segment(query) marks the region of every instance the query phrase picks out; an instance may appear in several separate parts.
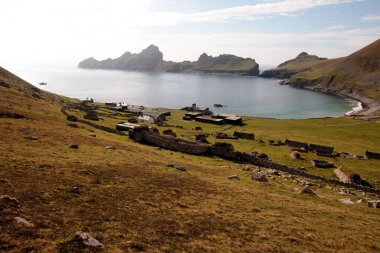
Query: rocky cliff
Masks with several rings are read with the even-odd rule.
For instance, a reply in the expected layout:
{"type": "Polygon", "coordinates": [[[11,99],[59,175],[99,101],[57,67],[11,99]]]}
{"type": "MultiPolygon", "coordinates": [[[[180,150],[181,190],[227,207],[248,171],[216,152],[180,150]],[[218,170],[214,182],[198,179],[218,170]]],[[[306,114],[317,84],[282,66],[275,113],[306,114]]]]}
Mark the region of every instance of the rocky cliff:
{"type": "Polygon", "coordinates": [[[164,61],[162,53],[157,46],[151,45],[148,48],[137,54],[133,54],[128,51],[118,58],[114,59],[109,58],[105,60],[99,61],[93,58],[86,59],[79,63],[78,67],[82,68],[97,69],[109,69],[128,70],[151,71],[158,71],[182,73],[183,72],[210,73],[233,74],[240,75],[257,76],[259,73],[259,66],[254,59],[248,58],[244,58],[233,55],[225,54],[214,57],[203,53],[198,60],[193,62],[189,61],[180,62],[164,61]]]}
{"type": "Polygon", "coordinates": [[[302,52],[295,58],[284,62],[277,66],[277,68],[267,70],[260,74],[260,77],[269,78],[274,78],[285,79],[291,77],[291,76],[301,72],[309,69],[313,66],[322,62],[323,61],[328,60],[325,58],[321,58],[317,56],[313,55],[309,55],[308,53],[304,52],[302,52]]]}
{"type": "Polygon", "coordinates": [[[163,60],[163,55],[157,46],[151,45],[137,54],[133,54],[129,52],[124,53],[123,55],[117,58],[113,59],[109,58],[105,60],[99,61],[93,58],[86,59],[79,63],[78,67],[82,68],[99,69],[107,69],[130,70],[134,70],[145,71],[154,70],[157,65],[163,60]]]}
{"type": "Polygon", "coordinates": [[[289,61],[280,66],[276,69],[266,71],[260,76],[265,77],[288,78],[281,83],[296,87],[312,89],[318,91],[340,95],[356,99],[362,102],[367,109],[363,113],[370,114],[380,114],[380,40],[378,40],[346,57],[327,60],[319,58],[319,59],[310,60],[306,63],[289,61]],[[277,75],[269,75],[284,69],[287,70],[286,75],[281,76],[277,75]]]}

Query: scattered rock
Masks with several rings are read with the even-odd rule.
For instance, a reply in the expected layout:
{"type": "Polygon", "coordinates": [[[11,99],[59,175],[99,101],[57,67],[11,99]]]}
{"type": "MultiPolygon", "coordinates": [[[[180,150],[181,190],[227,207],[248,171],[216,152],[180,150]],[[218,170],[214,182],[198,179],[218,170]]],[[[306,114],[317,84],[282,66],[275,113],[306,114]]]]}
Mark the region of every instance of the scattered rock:
{"type": "Polygon", "coordinates": [[[75,123],[68,123],[67,125],[74,128],[78,128],[78,125],[75,123]]]}
{"type": "Polygon", "coordinates": [[[346,204],[352,205],[355,203],[350,199],[338,199],[339,202],[346,204]]]}
{"type": "Polygon", "coordinates": [[[371,201],[368,201],[367,206],[370,208],[380,208],[380,200],[375,200],[371,201]]]}
{"type": "Polygon", "coordinates": [[[14,218],[17,223],[22,225],[26,227],[33,227],[34,225],[32,223],[21,217],[14,217],[14,218]]]}
{"type": "Polygon", "coordinates": [[[316,195],[307,184],[300,192],[300,193],[305,194],[316,195]]]}
{"type": "Polygon", "coordinates": [[[110,149],[115,150],[117,148],[113,146],[105,146],[105,149],[110,149]]]}
{"type": "Polygon", "coordinates": [[[78,149],[79,148],[78,144],[70,144],[69,148],[76,149],[78,149]]]}
{"type": "Polygon", "coordinates": [[[269,169],[268,171],[267,169],[267,174],[279,176],[279,172],[277,170],[273,169],[269,169]]]}
{"type": "Polygon", "coordinates": [[[228,177],[228,179],[233,180],[240,180],[240,177],[236,175],[232,175],[228,177]]]}
{"type": "Polygon", "coordinates": [[[298,182],[303,186],[313,186],[314,184],[305,179],[303,179],[298,182]]]}
{"type": "Polygon", "coordinates": [[[35,136],[31,135],[27,135],[27,136],[22,137],[29,140],[37,140],[39,139],[35,136]]]}
{"type": "Polygon", "coordinates": [[[103,246],[103,244],[87,233],[80,231],[78,232],[77,232],[75,236],[75,240],[76,240],[81,243],[87,246],[97,248],[102,248],[103,246]]]}
{"type": "Polygon", "coordinates": [[[261,172],[259,172],[254,174],[253,174],[251,178],[252,180],[261,182],[265,183],[268,182],[268,179],[267,179],[265,174],[261,172]]]}
{"type": "Polygon", "coordinates": [[[350,191],[344,188],[340,188],[338,191],[338,193],[343,194],[348,194],[356,196],[358,194],[354,193],[356,192],[350,191]]]}
{"type": "Polygon", "coordinates": [[[183,171],[187,171],[187,168],[183,166],[176,164],[168,164],[167,167],[172,167],[177,169],[178,170],[183,171]]]}

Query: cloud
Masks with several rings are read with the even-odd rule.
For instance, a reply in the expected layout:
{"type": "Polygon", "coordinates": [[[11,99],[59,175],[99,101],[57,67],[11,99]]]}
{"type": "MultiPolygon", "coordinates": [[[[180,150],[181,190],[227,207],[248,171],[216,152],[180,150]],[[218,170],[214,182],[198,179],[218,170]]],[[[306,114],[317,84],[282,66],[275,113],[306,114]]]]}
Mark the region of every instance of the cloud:
{"type": "Polygon", "coordinates": [[[222,22],[234,20],[252,20],[261,19],[268,16],[275,15],[290,15],[302,11],[318,7],[342,4],[360,1],[361,0],[282,0],[280,1],[259,3],[254,5],[246,5],[214,10],[202,12],[185,13],[167,12],[156,12],[152,14],[160,18],[161,21],[165,20],[169,23],[188,22],[222,22]]]}
{"type": "Polygon", "coordinates": [[[364,21],[369,21],[373,22],[380,21],[380,15],[369,15],[361,17],[361,20],[364,21]]]}

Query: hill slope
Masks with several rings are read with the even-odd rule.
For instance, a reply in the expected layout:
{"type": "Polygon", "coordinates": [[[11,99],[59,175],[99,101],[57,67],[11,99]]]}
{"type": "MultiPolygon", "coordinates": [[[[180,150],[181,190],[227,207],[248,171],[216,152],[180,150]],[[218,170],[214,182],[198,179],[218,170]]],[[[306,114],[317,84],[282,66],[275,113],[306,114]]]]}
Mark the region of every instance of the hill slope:
{"type": "MultiPolygon", "coordinates": [[[[280,176],[268,173],[269,183],[265,184],[250,180],[254,167],[213,157],[193,156],[134,143],[127,137],[104,132],[77,121],[77,127],[69,126],[65,116],[61,112],[61,103],[75,105],[70,112],[82,118],[83,114],[81,101],[64,98],[41,91],[5,70],[0,68],[1,83],[0,88],[0,112],[5,112],[0,119],[0,252],[233,252],[293,252],[297,251],[328,252],[378,252],[380,248],[378,225],[380,221],[378,210],[368,208],[363,204],[348,205],[337,202],[336,198],[374,198],[374,194],[340,195],[335,187],[312,181],[312,190],[322,197],[297,193],[302,186],[293,176],[284,174],[280,176]],[[103,250],[90,250],[72,239],[78,230],[89,233],[105,245],[103,250]],[[187,167],[187,173],[167,166],[171,162],[187,167]],[[18,223],[15,217],[20,217],[33,224],[18,223]],[[228,175],[237,174],[241,180],[229,180],[228,175]],[[79,149],[68,148],[71,143],[79,144],[79,149]]],[[[293,137],[301,136],[302,131],[312,131],[313,121],[283,121],[254,119],[255,129],[260,125],[260,136],[289,134],[293,137]]],[[[349,119],[339,119],[339,122],[354,123],[345,127],[345,142],[351,143],[354,149],[367,138],[372,147],[376,147],[376,135],[379,125],[375,123],[357,124],[349,119]],[[352,138],[351,127],[363,133],[352,138]]],[[[104,108],[99,104],[87,104],[84,108],[98,111],[101,120],[95,124],[114,126],[115,122],[127,121],[127,116],[104,108]]],[[[195,135],[194,124],[200,125],[204,129],[212,129],[206,123],[187,123],[182,120],[183,113],[173,111],[176,115],[168,118],[171,125],[181,124],[185,127],[170,127],[184,135],[195,135]]],[[[289,150],[262,144],[258,141],[237,140],[240,146],[250,150],[262,148],[287,161],[289,150]]],[[[329,128],[324,124],[316,139],[321,139],[319,134],[329,134],[336,138],[337,127],[329,128]]],[[[377,161],[353,160],[357,164],[363,162],[365,169],[379,166],[377,161]]],[[[246,130],[252,131],[253,126],[247,121],[246,130]]],[[[212,126],[213,130],[222,130],[222,126],[212,126]]],[[[327,119],[327,123],[336,123],[336,119],[327,119]]],[[[376,170],[374,178],[379,178],[376,170]]],[[[158,127],[161,131],[167,127],[158,127]]]]}
{"type": "Polygon", "coordinates": [[[115,59],[108,59],[101,61],[99,61],[93,58],[89,58],[84,60],[79,63],[78,67],[82,68],[99,69],[137,70],[148,71],[156,70],[157,71],[174,72],[178,73],[183,72],[218,73],[255,76],[259,74],[259,66],[254,59],[248,58],[244,58],[232,55],[222,55],[215,57],[209,56],[205,53],[200,56],[198,60],[194,62],[186,61],[177,63],[163,60],[163,55],[156,46],[150,45],[148,48],[137,54],[132,54],[127,52],[120,57],[115,59]]]}
{"type": "Polygon", "coordinates": [[[285,62],[280,64],[277,68],[264,71],[264,72],[259,75],[260,77],[269,78],[276,78],[283,79],[291,77],[293,75],[307,70],[323,61],[328,60],[325,58],[321,58],[317,56],[313,55],[310,55],[305,52],[301,52],[296,58],[286,61],[285,62]]]}
{"type": "MultiPolygon", "coordinates": [[[[366,113],[371,114],[380,112],[380,40],[377,40],[364,48],[346,57],[328,60],[323,60],[323,62],[314,62],[306,69],[298,68],[295,73],[288,76],[289,80],[283,83],[298,87],[302,87],[345,96],[354,98],[359,100],[369,107],[366,113]]],[[[283,68],[292,64],[286,64],[283,68]]]]}

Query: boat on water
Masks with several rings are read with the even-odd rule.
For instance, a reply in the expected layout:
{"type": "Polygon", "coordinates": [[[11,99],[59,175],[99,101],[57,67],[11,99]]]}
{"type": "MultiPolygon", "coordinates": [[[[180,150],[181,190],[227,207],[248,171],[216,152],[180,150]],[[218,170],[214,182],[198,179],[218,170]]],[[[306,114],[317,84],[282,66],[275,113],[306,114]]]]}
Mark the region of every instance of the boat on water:
{"type": "Polygon", "coordinates": [[[216,104],[218,103],[214,104],[214,107],[223,107],[223,105],[221,104],[216,104]]]}
{"type": "Polygon", "coordinates": [[[45,82],[40,82],[39,85],[47,85],[47,83],[45,82]]]}

